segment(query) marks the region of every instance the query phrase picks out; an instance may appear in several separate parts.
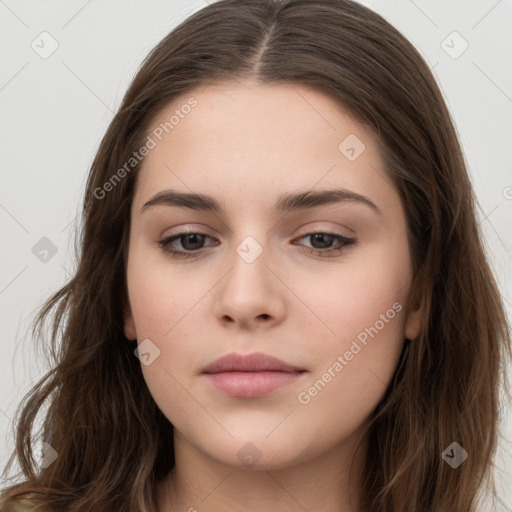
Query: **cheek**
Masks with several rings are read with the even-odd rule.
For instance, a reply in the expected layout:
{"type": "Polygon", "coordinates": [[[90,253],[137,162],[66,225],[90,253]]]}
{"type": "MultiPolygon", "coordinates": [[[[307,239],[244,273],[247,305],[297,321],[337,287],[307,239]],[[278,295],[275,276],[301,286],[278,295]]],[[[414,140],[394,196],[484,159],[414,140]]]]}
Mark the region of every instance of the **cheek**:
{"type": "Polygon", "coordinates": [[[324,336],[324,343],[317,345],[315,352],[315,372],[301,390],[297,398],[310,422],[329,439],[351,431],[365,421],[381,400],[395,370],[404,342],[403,334],[407,296],[411,278],[407,253],[404,248],[404,252],[384,250],[376,251],[352,260],[326,283],[322,293],[317,288],[317,294],[309,296],[310,302],[316,305],[321,317],[335,334],[324,336]]]}
{"type": "Polygon", "coordinates": [[[312,314],[304,315],[305,308],[295,307],[295,313],[299,314],[297,321],[301,323],[308,322],[309,328],[319,333],[322,339],[329,343],[338,343],[341,347],[367,328],[372,326],[389,311],[385,320],[392,318],[392,322],[386,322],[386,332],[397,336],[403,328],[405,321],[397,309],[405,310],[412,278],[412,273],[406,245],[401,244],[396,246],[378,245],[365,251],[347,253],[340,263],[332,264],[318,265],[313,269],[300,269],[300,274],[289,273],[283,280],[293,283],[293,291],[309,309],[312,314]],[[395,303],[401,305],[392,309],[395,303]]]}
{"type": "Polygon", "coordinates": [[[180,410],[190,409],[190,395],[183,390],[188,386],[189,372],[199,364],[198,357],[197,340],[204,339],[204,305],[201,299],[207,300],[206,294],[211,285],[203,284],[202,280],[190,278],[180,265],[168,262],[163,258],[157,258],[149,251],[134,246],[130,253],[127,270],[128,291],[133,318],[136,327],[138,344],[150,339],[150,351],[157,355],[148,366],[141,363],[141,368],[148,387],[159,408],[174,424],[181,416],[180,410]]]}
{"type": "Polygon", "coordinates": [[[182,329],[182,324],[196,325],[195,321],[201,308],[200,302],[205,296],[211,286],[206,282],[180,264],[168,261],[160,256],[155,258],[156,251],[145,251],[135,248],[130,255],[127,271],[130,302],[138,337],[153,338],[165,343],[173,337],[174,333],[182,329]]]}
{"type": "Polygon", "coordinates": [[[370,293],[364,296],[367,302],[354,302],[352,307],[346,306],[335,321],[331,324],[338,336],[334,341],[326,341],[314,348],[315,370],[295,396],[306,430],[321,433],[312,440],[312,449],[326,449],[333,440],[339,441],[360,427],[369,417],[383,397],[397,366],[403,345],[404,305],[396,299],[393,293],[382,293],[377,299],[370,294],[384,291],[374,288],[369,289],[370,293]]]}

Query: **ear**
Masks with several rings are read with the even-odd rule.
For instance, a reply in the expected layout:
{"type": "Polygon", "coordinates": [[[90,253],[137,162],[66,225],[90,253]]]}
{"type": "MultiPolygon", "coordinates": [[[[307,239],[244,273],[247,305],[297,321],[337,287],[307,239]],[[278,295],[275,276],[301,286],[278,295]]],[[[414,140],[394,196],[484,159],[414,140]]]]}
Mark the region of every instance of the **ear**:
{"type": "Polygon", "coordinates": [[[415,294],[415,298],[411,301],[405,324],[404,333],[404,337],[410,340],[414,340],[420,334],[423,312],[424,307],[422,302],[419,297],[419,294],[415,294]]]}
{"type": "Polygon", "coordinates": [[[137,339],[137,337],[135,325],[132,312],[131,313],[131,308],[129,304],[126,304],[124,310],[124,334],[127,339],[132,341],[137,339]]]}

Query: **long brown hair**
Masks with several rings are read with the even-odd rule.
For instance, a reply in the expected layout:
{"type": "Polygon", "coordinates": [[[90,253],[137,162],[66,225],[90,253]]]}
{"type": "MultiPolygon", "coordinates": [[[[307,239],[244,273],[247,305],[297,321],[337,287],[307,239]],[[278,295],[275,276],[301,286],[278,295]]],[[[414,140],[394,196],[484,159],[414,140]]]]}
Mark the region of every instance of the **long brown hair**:
{"type": "Polygon", "coordinates": [[[362,123],[374,130],[391,179],[399,192],[407,215],[409,240],[414,262],[414,299],[424,307],[421,334],[407,345],[388,391],[374,413],[368,435],[370,453],[363,473],[367,511],[474,512],[479,489],[489,478],[497,441],[501,366],[511,354],[510,337],[501,298],[485,254],[475,209],[477,203],[451,117],[430,69],[416,49],[380,15],[351,0],[220,0],[194,13],[162,40],[145,59],[129,88],[100,145],[89,174],[84,197],[81,232],[77,232],[79,253],[75,275],[43,305],[32,327],[33,337],[43,340],[46,318],[53,317],[48,346],[53,357],[52,368],[28,393],[16,411],[16,446],[3,474],[7,472],[16,457],[25,480],[5,489],[0,504],[2,511],[25,496],[41,509],[84,511],[155,511],[154,485],[174,467],[173,427],[154,403],[143,378],[139,361],[134,355],[135,344],[123,335],[123,312],[127,302],[126,263],[131,205],[139,163],[105,192],[104,186],[146,141],[151,120],[176,97],[216,81],[242,80],[309,85],[335,99],[362,123]],[[44,469],[34,461],[32,430],[39,411],[47,404],[39,436],[58,453],[56,460],[44,469]],[[455,470],[442,459],[442,452],[455,441],[467,451],[468,459],[455,470]]]}

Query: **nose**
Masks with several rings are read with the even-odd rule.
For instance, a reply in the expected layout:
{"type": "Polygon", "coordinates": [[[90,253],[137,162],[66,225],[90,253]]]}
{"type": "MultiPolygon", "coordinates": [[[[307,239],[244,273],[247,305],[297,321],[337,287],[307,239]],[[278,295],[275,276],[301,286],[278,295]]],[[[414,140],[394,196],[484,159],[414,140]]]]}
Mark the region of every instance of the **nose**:
{"type": "Polygon", "coordinates": [[[270,250],[264,250],[253,260],[242,251],[238,252],[234,250],[230,261],[231,267],[217,288],[215,311],[218,320],[227,326],[251,329],[275,326],[282,322],[285,315],[285,294],[287,289],[279,277],[279,269],[269,259],[270,250]]]}

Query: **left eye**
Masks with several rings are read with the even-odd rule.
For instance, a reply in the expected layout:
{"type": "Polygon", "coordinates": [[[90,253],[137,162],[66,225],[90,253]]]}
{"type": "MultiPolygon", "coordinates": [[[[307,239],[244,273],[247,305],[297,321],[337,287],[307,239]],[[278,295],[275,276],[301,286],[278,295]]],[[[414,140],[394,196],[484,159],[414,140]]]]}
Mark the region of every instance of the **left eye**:
{"type": "MultiPolygon", "coordinates": [[[[203,233],[188,232],[174,235],[158,241],[158,244],[164,252],[169,253],[171,256],[184,258],[191,257],[196,257],[201,254],[197,252],[204,247],[202,247],[206,238],[213,238],[203,233]],[[179,241],[183,249],[177,251],[172,245],[177,241],[179,241]]],[[[353,238],[348,238],[337,233],[323,232],[314,232],[303,235],[295,240],[301,240],[309,237],[314,245],[319,243],[320,247],[304,247],[307,251],[316,255],[323,256],[334,253],[338,254],[345,250],[348,246],[355,245],[357,241],[353,238]],[[331,245],[334,241],[338,241],[338,247],[332,248],[331,245]]]]}
{"type": "Polygon", "coordinates": [[[320,247],[311,247],[313,248],[306,247],[308,251],[316,255],[325,256],[332,254],[338,254],[342,252],[350,246],[356,244],[356,240],[353,238],[349,238],[336,233],[324,232],[315,232],[306,234],[298,238],[299,241],[303,238],[310,238],[314,244],[315,243],[320,242],[320,247]],[[329,245],[334,241],[338,241],[338,247],[326,247],[324,246],[329,245]]]}

